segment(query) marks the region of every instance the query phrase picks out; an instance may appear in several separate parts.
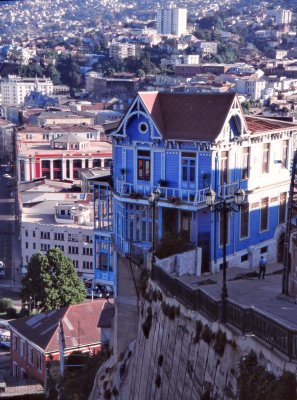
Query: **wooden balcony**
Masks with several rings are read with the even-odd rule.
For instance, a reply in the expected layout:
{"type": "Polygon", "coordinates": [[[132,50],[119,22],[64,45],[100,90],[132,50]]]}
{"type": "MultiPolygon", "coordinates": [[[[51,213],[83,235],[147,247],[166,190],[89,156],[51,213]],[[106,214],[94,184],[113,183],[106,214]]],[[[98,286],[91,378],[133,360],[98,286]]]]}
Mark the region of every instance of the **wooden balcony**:
{"type": "Polygon", "coordinates": [[[123,197],[128,197],[136,199],[146,199],[151,192],[157,189],[161,190],[160,191],[160,200],[166,201],[177,205],[182,204],[197,205],[205,202],[205,193],[207,188],[199,190],[169,187],[156,186],[152,186],[149,184],[135,184],[123,182],[119,180],[116,180],[115,185],[115,189],[116,193],[123,197]]]}
{"type": "MultiPolygon", "coordinates": [[[[117,179],[115,183],[115,189],[116,193],[123,197],[125,197],[137,200],[146,200],[149,194],[156,189],[160,189],[160,200],[177,205],[184,204],[195,206],[205,203],[205,192],[209,189],[206,188],[198,190],[192,189],[177,188],[173,187],[153,186],[149,184],[134,184],[121,181],[117,179]]],[[[234,182],[232,183],[218,186],[218,192],[219,196],[225,198],[232,197],[234,193],[239,186],[239,182],[234,182]]]]}

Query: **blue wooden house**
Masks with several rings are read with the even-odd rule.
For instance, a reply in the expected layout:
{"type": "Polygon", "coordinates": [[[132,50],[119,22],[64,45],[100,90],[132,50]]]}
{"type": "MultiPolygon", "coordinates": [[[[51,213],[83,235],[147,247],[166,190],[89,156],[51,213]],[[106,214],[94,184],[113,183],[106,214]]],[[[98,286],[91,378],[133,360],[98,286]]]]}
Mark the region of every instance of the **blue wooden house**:
{"type": "Polygon", "coordinates": [[[201,271],[217,271],[222,265],[222,225],[219,213],[211,213],[205,203],[205,192],[210,186],[219,196],[231,199],[235,190],[241,187],[246,193],[245,203],[239,213],[229,213],[228,218],[227,257],[228,267],[236,266],[244,268],[255,267],[262,253],[271,261],[281,259],[283,246],[287,196],[290,177],[290,161],[292,156],[296,125],[287,122],[255,117],[244,116],[236,94],[181,94],[173,93],[139,92],[113,135],[113,188],[95,188],[95,279],[114,283],[120,257],[145,251],[151,248],[153,226],[152,211],[148,202],[148,195],[158,188],[160,192],[160,199],[155,210],[155,236],[157,241],[170,234],[180,234],[191,244],[202,249],[201,271]]]}

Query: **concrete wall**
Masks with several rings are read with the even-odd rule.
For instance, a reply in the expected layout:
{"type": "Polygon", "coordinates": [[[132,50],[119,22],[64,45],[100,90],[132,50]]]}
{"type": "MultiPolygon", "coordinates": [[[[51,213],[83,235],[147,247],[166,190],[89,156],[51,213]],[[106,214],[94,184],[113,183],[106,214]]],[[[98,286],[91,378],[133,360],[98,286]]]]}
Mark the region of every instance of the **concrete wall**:
{"type": "Polygon", "coordinates": [[[257,354],[258,360],[267,370],[276,376],[280,376],[285,369],[295,373],[296,364],[291,363],[279,353],[253,337],[243,335],[239,332],[209,321],[201,315],[187,309],[173,299],[167,298],[162,292],[162,299],[157,300],[155,294],[160,293],[158,287],[154,285],[140,307],[141,313],[136,341],[132,343],[126,352],[115,356],[102,366],[98,372],[89,400],[100,400],[106,398],[124,400],[174,400],[199,400],[208,390],[211,399],[221,400],[234,399],[238,398],[237,378],[239,361],[253,349],[257,354]],[[196,339],[196,321],[200,321],[211,330],[213,338],[209,344],[200,337],[196,339]],[[223,355],[219,355],[215,350],[214,346],[216,334],[219,328],[226,333],[227,339],[223,355]],[[175,306],[175,319],[171,318],[163,312],[165,303],[175,306]],[[145,337],[143,327],[151,310],[152,317],[148,337],[145,337]],[[104,397],[110,392],[111,397],[104,397]]]}
{"type": "Polygon", "coordinates": [[[118,261],[117,275],[118,291],[115,301],[114,335],[114,340],[113,353],[117,355],[126,351],[131,342],[136,338],[137,334],[139,315],[139,301],[136,290],[135,285],[139,285],[139,281],[140,269],[135,264],[124,257],[121,257],[118,253],[117,257],[118,261]]]}
{"type": "Polygon", "coordinates": [[[181,253],[156,261],[156,264],[162,268],[162,269],[168,273],[176,272],[177,276],[182,276],[188,274],[199,276],[201,275],[201,252],[202,254],[201,248],[196,248],[196,249],[181,253]]]}

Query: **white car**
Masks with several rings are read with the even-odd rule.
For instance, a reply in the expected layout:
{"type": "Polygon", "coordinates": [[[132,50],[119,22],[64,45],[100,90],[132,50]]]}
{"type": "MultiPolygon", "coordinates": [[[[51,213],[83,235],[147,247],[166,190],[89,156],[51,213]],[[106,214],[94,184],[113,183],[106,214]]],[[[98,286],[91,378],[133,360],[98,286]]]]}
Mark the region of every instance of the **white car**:
{"type": "Polygon", "coordinates": [[[6,173],[6,174],[3,175],[4,178],[6,178],[10,179],[11,177],[11,175],[6,173]]]}

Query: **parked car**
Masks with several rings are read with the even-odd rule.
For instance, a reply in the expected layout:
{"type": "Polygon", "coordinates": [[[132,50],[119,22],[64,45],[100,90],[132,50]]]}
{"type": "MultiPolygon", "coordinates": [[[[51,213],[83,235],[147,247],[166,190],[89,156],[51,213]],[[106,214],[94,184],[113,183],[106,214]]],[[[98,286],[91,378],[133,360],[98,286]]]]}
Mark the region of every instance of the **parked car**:
{"type": "Polygon", "coordinates": [[[96,298],[100,298],[104,297],[102,292],[97,288],[86,288],[86,298],[92,298],[92,296],[94,300],[96,298]]]}
{"type": "Polygon", "coordinates": [[[10,329],[8,321],[0,319],[0,348],[10,349],[10,329]]]}
{"type": "Polygon", "coordinates": [[[0,261],[0,277],[5,277],[5,267],[3,261],[0,261]]]}
{"type": "Polygon", "coordinates": [[[113,288],[109,285],[101,285],[99,283],[96,287],[101,291],[104,297],[113,297],[114,293],[113,288]]]}
{"type": "Polygon", "coordinates": [[[10,179],[11,177],[11,175],[7,173],[2,176],[5,178],[6,178],[10,179]]]}
{"type": "Polygon", "coordinates": [[[89,280],[85,280],[84,283],[85,287],[88,288],[92,288],[93,284],[93,283],[92,279],[87,279],[89,280]]]}

